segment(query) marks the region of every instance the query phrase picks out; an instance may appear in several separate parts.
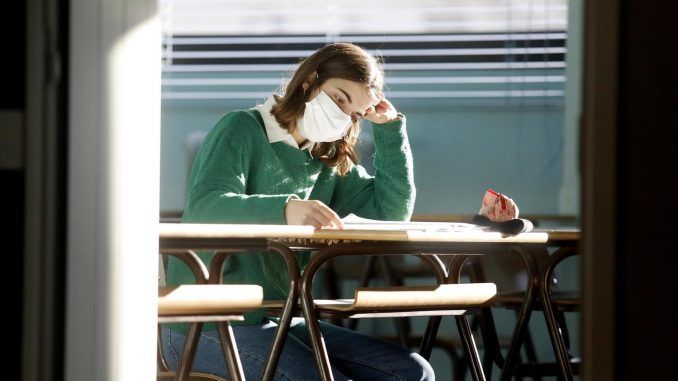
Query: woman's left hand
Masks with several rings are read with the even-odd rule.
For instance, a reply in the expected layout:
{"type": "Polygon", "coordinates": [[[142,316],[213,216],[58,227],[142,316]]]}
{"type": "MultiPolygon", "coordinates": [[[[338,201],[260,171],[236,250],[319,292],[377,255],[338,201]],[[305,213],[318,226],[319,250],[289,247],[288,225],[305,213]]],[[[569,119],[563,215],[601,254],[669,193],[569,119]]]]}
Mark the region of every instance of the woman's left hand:
{"type": "Polygon", "coordinates": [[[397,111],[393,105],[385,98],[382,98],[378,104],[369,108],[364,115],[364,119],[371,121],[372,123],[381,124],[385,123],[390,122],[398,118],[397,111]]]}

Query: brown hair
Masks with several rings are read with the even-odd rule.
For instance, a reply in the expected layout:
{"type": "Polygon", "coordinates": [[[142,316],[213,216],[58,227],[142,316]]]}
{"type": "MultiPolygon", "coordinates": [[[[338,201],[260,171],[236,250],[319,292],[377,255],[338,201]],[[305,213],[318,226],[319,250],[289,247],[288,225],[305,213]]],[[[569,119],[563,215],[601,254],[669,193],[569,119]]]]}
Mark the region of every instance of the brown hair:
{"type": "MultiPolygon", "coordinates": [[[[348,43],[334,43],[322,47],[308,57],[302,60],[286,86],[282,97],[276,97],[278,103],[272,108],[271,113],[284,129],[289,130],[303,114],[310,94],[328,79],[337,78],[363,83],[369,89],[380,96],[383,86],[383,72],[377,60],[363,49],[356,45],[348,43]],[[315,72],[317,78],[309,83],[307,78],[312,78],[315,72]],[[304,82],[308,83],[309,87],[305,91],[303,86],[304,82]]],[[[312,155],[331,167],[335,167],[340,175],[346,175],[353,164],[358,162],[358,158],[356,146],[360,130],[359,121],[354,121],[348,133],[342,139],[332,142],[317,143],[312,150],[312,155]]]]}

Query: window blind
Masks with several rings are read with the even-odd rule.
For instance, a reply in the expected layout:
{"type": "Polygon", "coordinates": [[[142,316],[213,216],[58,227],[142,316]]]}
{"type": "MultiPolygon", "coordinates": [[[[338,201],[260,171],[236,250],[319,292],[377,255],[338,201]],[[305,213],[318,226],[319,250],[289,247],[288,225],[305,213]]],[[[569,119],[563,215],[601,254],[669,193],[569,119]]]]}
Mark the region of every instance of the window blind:
{"type": "Polygon", "coordinates": [[[564,95],[567,16],[566,0],[536,1],[455,1],[453,6],[445,1],[402,1],[380,2],[378,6],[355,1],[344,1],[339,5],[305,1],[283,2],[265,1],[160,0],[163,26],[162,100],[173,102],[240,101],[245,105],[264,98],[278,88],[283,80],[281,73],[290,73],[299,60],[329,42],[354,42],[381,58],[387,75],[387,96],[403,102],[418,103],[510,104],[515,103],[562,104],[564,95]]]}

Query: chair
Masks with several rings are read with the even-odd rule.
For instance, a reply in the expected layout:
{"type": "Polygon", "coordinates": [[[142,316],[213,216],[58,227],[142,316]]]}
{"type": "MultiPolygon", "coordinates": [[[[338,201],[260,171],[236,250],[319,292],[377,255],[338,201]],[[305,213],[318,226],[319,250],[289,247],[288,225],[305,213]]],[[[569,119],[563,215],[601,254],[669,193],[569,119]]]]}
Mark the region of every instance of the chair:
{"type": "MultiPolygon", "coordinates": [[[[306,268],[301,281],[301,303],[309,323],[310,335],[322,380],[331,379],[328,356],[324,346],[318,326],[310,323],[319,319],[348,319],[427,316],[455,316],[462,343],[471,358],[477,358],[478,354],[474,339],[466,317],[489,304],[496,293],[496,286],[492,283],[454,284],[458,279],[454,277],[448,277],[445,266],[437,256],[424,254],[419,257],[431,265],[438,283],[429,286],[373,287],[360,287],[354,290],[354,299],[312,299],[312,281],[320,268],[332,259],[341,255],[361,255],[385,253],[396,254],[412,254],[418,252],[401,246],[390,246],[385,244],[350,246],[350,244],[336,244],[316,254],[306,268]]],[[[433,330],[423,337],[420,352],[427,359],[435,334],[433,330]]],[[[479,361],[475,361],[470,364],[475,379],[485,380],[479,361]]]]}
{"type": "MultiPolygon", "coordinates": [[[[340,268],[332,262],[325,266],[324,280],[327,294],[333,298],[338,294],[337,278],[345,279],[359,273],[361,274],[358,280],[358,290],[367,288],[373,279],[381,278],[382,283],[392,287],[400,287],[405,286],[406,280],[420,279],[425,280],[431,277],[431,268],[424,263],[412,263],[405,258],[373,255],[363,258],[354,258],[360,260],[357,264],[343,263],[340,268]]],[[[430,345],[434,348],[441,350],[447,355],[452,365],[452,380],[461,380],[466,372],[465,369],[468,365],[466,357],[462,358],[459,353],[459,349],[463,349],[463,345],[459,338],[437,335],[430,345]]],[[[396,336],[380,336],[381,339],[397,343],[405,347],[411,348],[420,347],[424,338],[424,334],[413,334],[411,326],[410,317],[393,317],[396,336]]],[[[355,330],[360,319],[350,319],[345,323],[339,319],[329,319],[336,325],[345,326],[350,329],[355,330]]],[[[472,331],[477,332],[478,319],[473,318],[471,325],[472,331]]],[[[501,342],[504,347],[510,340],[510,336],[501,342]]],[[[476,343],[480,349],[484,345],[481,340],[476,343]]]]}
{"type": "MultiPolygon", "coordinates": [[[[263,307],[268,302],[280,307],[274,312],[269,311],[269,316],[279,317],[279,323],[260,380],[267,381],[273,378],[298,298],[297,282],[299,278],[299,267],[296,256],[286,245],[262,239],[229,240],[225,241],[203,237],[176,237],[171,234],[160,238],[159,319],[159,329],[162,322],[171,322],[186,321],[191,322],[182,356],[181,363],[176,375],[178,380],[192,379],[200,374],[189,374],[203,323],[209,321],[216,322],[231,378],[240,381],[243,377],[237,350],[228,321],[242,320],[244,312],[263,307]],[[228,256],[234,253],[242,253],[246,255],[251,252],[267,252],[281,256],[288,270],[289,292],[286,301],[263,301],[263,296],[258,296],[259,285],[226,285],[220,284],[225,263],[228,256]],[[164,276],[168,255],[173,255],[188,265],[196,280],[196,286],[181,285],[179,292],[168,293],[169,289],[165,289],[164,276]],[[182,295],[189,301],[185,306],[197,307],[195,299],[214,296],[212,303],[219,305],[220,301],[224,303],[218,312],[198,310],[199,314],[193,316],[187,311],[183,314],[178,314],[170,309],[161,309],[163,299],[170,302],[169,295],[180,300],[182,295]],[[208,270],[199,257],[192,249],[209,250],[214,252],[208,270]],[[255,304],[250,298],[244,299],[248,295],[259,301],[255,304]],[[206,286],[212,287],[205,294],[206,286]]],[[[168,368],[160,340],[158,346],[158,378],[167,377],[168,368]]],[[[169,303],[175,307],[183,303],[169,303]]]]}
{"type": "MultiPolygon", "coordinates": [[[[354,258],[344,257],[339,258],[341,265],[336,265],[337,261],[333,261],[323,268],[324,291],[330,298],[335,299],[339,292],[338,279],[344,280],[351,277],[355,278],[355,274],[361,274],[357,280],[359,290],[369,286],[372,280],[380,280],[384,285],[400,287],[405,286],[406,280],[428,280],[431,276],[431,267],[423,263],[413,263],[402,257],[398,257],[382,255],[371,255],[366,257],[358,257],[354,258]]],[[[444,352],[450,360],[452,372],[452,380],[462,380],[468,366],[468,358],[464,355],[463,344],[459,338],[436,335],[429,344],[432,348],[427,350],[430,357],[431,349],[436,348],[444,352]],[[462,348],[462,356],[458,353],[462,348]]],[[[413,316],[393,316],[396,336],[378,336],[382,339],[396,343],[409,348],[420,348],[424,339],[423,333],[413,333],[410,320],[413,316]]],[[[342,326],[355,330],[360,319],[349,319],[345,321],[338,318],[329,319],[334,324],[342,326]]],[[[472,332],[478,332],[479,319],[473,315],[470,323],[472,332]]],[[[503,349],[510,344],[510,335],[499,339],[499,344],[503,349]]],[[[475,343],[481,350],[485,345],[481,336],[475,343]]],[[[325,313],[323,316],[336,316],[325,313]]]]}
{"type": "Polygon", "coordinates": [[[193,271],[197,284],[168,287],[161,285],[158,290],[158,324],[183,322],[190,324],[186,337],[186,342],[179,361],[176,372],[172,372],[167,365],[163,351],[159,334],[158,337],[158,381],[163,380],[220,380],[217,376],[194,372],[190,372],[200,334],[205,322],[216,322],[231,380],[243,380],[244,376],[232,330],[229,321],[243,320],[243,314],[261,307],[263,300],[263,289],[257,285],[240,285],[206,284],[209,278],[207,270],[195,253],[188,251],[179,253],[169,253],[182,259],[193,271]]]}

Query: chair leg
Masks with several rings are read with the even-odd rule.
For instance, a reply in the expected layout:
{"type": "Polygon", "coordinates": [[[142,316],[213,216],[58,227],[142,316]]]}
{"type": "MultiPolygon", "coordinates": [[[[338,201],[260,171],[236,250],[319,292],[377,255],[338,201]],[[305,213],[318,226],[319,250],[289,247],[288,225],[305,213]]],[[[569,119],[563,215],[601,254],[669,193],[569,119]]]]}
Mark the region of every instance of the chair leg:
{"type": "Polygon", "coordinates": [[[167,372],[171,371],[167,363],[162,343],[162,337],[161,333],[162,329],[162,325],[158,323],[158,331],[157,346],[158,344],[157,353],[157,365],[158,371],[163,372],[167,372]]]}
{"type": "Polygon", "coordinates": [[[460,335],[468,357],[471,373],[473,380],[484,381],[486,380],[482,365],[468,320],[467,316],[464,315],[460,316],[455,316],[455,318],[460,335]]]}
{"type": "MultiPolygon", "coordinates": [[[[525,353],[528,363],[534,364],[538,362],[534,345],[534,342],[532,338],[531,332],[528,326],[526,329],[524,342],[523,344],[525,351],[525,353]]],[[[533,380],[537,381],[541,381],[542,379],[541,375],[534,375],[533,380]]]]}
{"type": "Polygon", "coordinates": [[[561,375],[564,380],[568,381],[573,379],[573,373],[568,352],[563,341],[563,337],[561,333],[559,325],[556,318],[555,309],[549,302],[549,297],[550,290],[547,285],[541,289],[543,305],[543,312],[547,325],[552,344],[560,370],[561,375]]]}
{"type": "Polygon", "coordinates": [[[568,353],[571,357],[570,348],[571,348],[569,331],[567,325],[564,312],[560,310],[555,309],[554,313],[560,328],[562,338],[568,353]]]}
{"type": "Polygon", "coordinates": [[[484,350],[483,357],[483,368],[486,373],[486,377],[490,380],[492,376],[493,366],[496,363],[500,368],[503,367],[504,360],[501,354],[501,349],[492,312],[490,307],[486,307],[481,310],[481,315],[474,317],[474,323],[479,326],[483,341],[483,346],[484,350]]]}
{"type": "Polygon", "coordinates": [[[441,322],[441,316],[434,316],[429,318],[426,330],[423,336],[420,348],[419,353],[424,359],[429,360],[437,333],[441,322]]]}
{"type": "Polygon", "coordinates": [[[198,343],[203,325],[202,321],[195,323],[191,323],[186,335],[186,339],[182,353],[176,372],[176,381],[187,381],[189,377],[198,343]]]}
{"type": "Polygon", "coordinates": [[[459,362],[459,366],[455,369],[453,373],[454,375],[453,380],[464,380],[466,376],[466,372],[469,366],[469,361],[468,356],[466,350],[464,350],[462,354],[462,356],[459,362]]]}
{"type": "Polygon", "coordinates": [[[230,381],[242,381],[245,379],[236,343],[231,326],[227,321],[217,324],[218,331],[227,366],[229,371],[230,381]]]}

